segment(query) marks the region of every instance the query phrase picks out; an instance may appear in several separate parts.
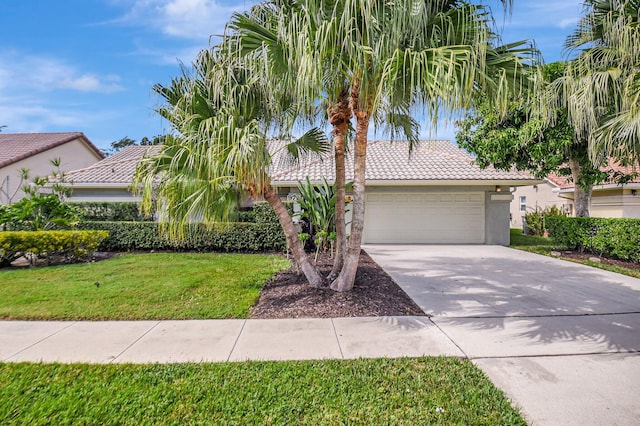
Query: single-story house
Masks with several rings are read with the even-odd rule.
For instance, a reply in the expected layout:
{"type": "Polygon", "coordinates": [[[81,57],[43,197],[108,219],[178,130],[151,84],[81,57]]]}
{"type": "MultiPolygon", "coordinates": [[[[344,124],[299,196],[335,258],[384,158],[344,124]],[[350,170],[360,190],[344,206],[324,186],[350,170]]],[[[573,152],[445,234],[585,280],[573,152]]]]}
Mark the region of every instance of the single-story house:
{"type": "MultiPolygon", "coordinates": [[[[514,200],[511,206],[512,227],[522,227],[522,219],[525,213],[555,205],[566,212],[572,217],[575,213],[573,203],[575,184],[569,181],[569,177],[561,177],[554,175],[549,175],[543,183],[515,188],[514,200]]],[[[614,182],[607,182],[594,186],[589,209],[590,216],[608,218],[640,218],[640,176],[635,176],[628,182],[621,184],[614,182]]],[[[624,167],[612,163],[605,169],[628,175],[638,172],[638,168],[624,167]]]]}
{"type": "Polygon", "coordinates": [[[73,170],[91,165],[104,158],[104,154],[81,132],[67,132],[65,133],[24,133],[18,134],[0,133],[0,204],[8,204],[19,200],[25,196],[20,187],[30,182],[23,182],[21,178],[21,169],[28,169],[30,178],[49,176],[54,168],[50,162],[58,157],[61,161],[60,169],[64,171],[73,170]]]}
{"type": "MultiPolygon", "coordinates": [[[[367,180],[364,243],[440,243],[509,244],[509,207],[513,198],[510,188],[543,182],[526,173],[514,171],[501,171],[490,168],[483,170],[474,163],[473,157],[449,141],[420,141],[410,153],[407,141],[393,141],[377,140],[368,142],[366,173],[367,180]]],[[[134,201],[129,190],[136,164],[150,147],[128,147],[120,152],[89,167],[68,173],[68,177],[74,181],[71,201],[134,201]]],[[[294,199],[297,192],[297,183],[308,178],[316,184],[324,178],[333,183],[335,174],[333,153],[327,153],[294,166],[286,162],[275,161],[271,171],[272,183],[283,199],[294,199]]],[[[347,156],[347,181],[353,180],[351,152],[347,156]]],[[[271,152],[277,152],[282,143],[270,142],[271,152]]]]}
{"type": "Polygon", "coordinates": [[[87,167],[70,171],[66,175],[71,184],[72,193],[68,201],[77,202],[116,202],[139,201],[130,191],[134,174],[138,163],[149,150],[153,151],[159,148],[155,146],[128,146],[117,153],[87,167]]]}

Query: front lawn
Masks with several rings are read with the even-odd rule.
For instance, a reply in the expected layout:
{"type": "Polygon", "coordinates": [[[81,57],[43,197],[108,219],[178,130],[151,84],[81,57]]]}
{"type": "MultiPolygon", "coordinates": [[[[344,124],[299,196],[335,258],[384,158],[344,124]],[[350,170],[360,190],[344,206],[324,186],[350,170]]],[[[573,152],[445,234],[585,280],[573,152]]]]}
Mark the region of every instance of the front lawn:
{"type": "Polygon", "coordinates": [[[407,358],[403,359],[369,359],[290,362],[255,362],[208,364],[118,365],[0,364],[0,423],[5,425],[18,424],[156,424],[283,425],[415,425],[438,424],[483,425],[526,425],[524,421],[500,391],[470,361],[453,358],[407,358]]]}
{"type": "Polygon", "coordinates": [[[289,262],[282,257],[270,255],[180,253],[156,253],[152,254],[123,254],[100,262],[48,267],[0,270],[0,319],[57,320],[124,320],[169,319],[247,318],[250,307],[257,301],[262,286],[273,274],[289,266],[289,262]]]}

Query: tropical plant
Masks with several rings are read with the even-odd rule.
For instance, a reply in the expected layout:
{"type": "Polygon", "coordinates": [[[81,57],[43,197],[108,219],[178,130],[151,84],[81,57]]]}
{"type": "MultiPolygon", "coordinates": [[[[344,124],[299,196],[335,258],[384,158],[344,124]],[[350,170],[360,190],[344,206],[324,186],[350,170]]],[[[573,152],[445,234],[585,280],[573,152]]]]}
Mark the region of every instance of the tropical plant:
{"type": "Polygon", "coordinates": [[[568,37],[565,46],[568,51],[579,53],[570,64],[564,77],[558,81],[549,93],[549,98],[552,108],[558,105],[567,107],[569,123],[575,128],[576,137],[588,140],[591,156],[596,162],[611,157],[625,163],[639,162],[640,158],[640,48],[640,0],[635,0],[584,0],[585,13],[574,32],[568,37]]]}
{"type": "MultiPolygon", "coordinates": [[[[336,225],[335,217],[337,213],[337,184],[330,185],[324,177],[319,185],[312,184],[307,176],[305,181],[298,182],[298,189],[300,196],[297,200],[302,210],[299,214],[299,216],[308,220],[310,225],[310,235],[314,237],[314,243],[318,234],[321,234],[319,249],[327,251],[337,238],[336,225]]],[[[346,189],[350,189],[351,185],[346,185],[346,189]]]]}
{"type": "MultiPolygon", "coordinates": [[[[77,224],[81,216],[80,209],[63,201],[70,195],[71,189],[64,184],[68,183],[65,173],[60,169],[61,160],[57,157],[50,162],[55,168],[48,177],[34,177],[30,183],[23,185],[22,189],[26,196],[17,202],[9,205],[0,206],[0,226],[4,230],[20,230],[33,231],[70,228],[77,224]]],[[[29,178],[29,171],[23,168],[22,175],[25,180],[29,178]]]]}
{"type": "MultiPolygon", "coordinates": [[[[411,108],[421,107],[433,125],[442,117],[450,117],[469,105],[475,92],[482,91],[488,93],[491,100],[504,101],[512,88],[522,85],[521,73],[524,67],[517,55],[523,53],[522,42],[499,47],[495,45],[497,38],[491,30],[491,12],[487,7],[462,1],[444,0],[427,2],[379,0],[370,2],[351,0],[285,0],[274,0],[259,5],[247,14],[234,16],[230,27],[239,35],[243,53],[266,61],[263,77],[271,86],[288,85],[302,105],[296,112],[303,113],[320,100],[326,100],[329,119],[334,131],[334,140],[346,134],[349,120],[355,116],[354,157],[354,177],[351,233],[344,263],[339,275],[331,284],[332,289],[340,291],[350,290],[353,285],[360,255],[364,217],[367,134],[372,121],[376,127],[385,127],[392,138],[402,134],[415,143],[418,133],[417,122],[410,117],[411,108]]],[[[336,160],[336,180],[343,175],[340,162],[336,160]]],[[[336,142],[335,153],[342,154],[342,149],[336,142]]]]}
{"type": "Polygon", "coordinates": [[[290,161],[322,150],[326,145],[323,133],[317,129],[312,129],[296,140],[285,144],[273,153],[269,151],[266,135],[270,128],[289,130],[293,124],[286,121],[291,101],[285,90],[264,90],[263,81],[252,58],[239,58],[228,54],[229,45],[224,44],[202,51],[193,65],[193,75],[184,68],[181,76],[173,79],[169,86],[155,85],[154,90],[164,99],[164,105],[157,111],[171,123],[176,134],[168,137],[158,153],[143,159],[136,172],[133,185],[142,196],[143,209],[150,211],[156,208],[165,233],[180,239],[188,222],[195,220],[210,224],[228,221],[236,212],[240,192],[244,191],[254,198],[263,197],[275,210],[295,260],[312,286],[321,286],[322,279],[302,248],[291,217],[276,190],[271,186],[268,170],[275,155],[279,161],[290,161]]]}

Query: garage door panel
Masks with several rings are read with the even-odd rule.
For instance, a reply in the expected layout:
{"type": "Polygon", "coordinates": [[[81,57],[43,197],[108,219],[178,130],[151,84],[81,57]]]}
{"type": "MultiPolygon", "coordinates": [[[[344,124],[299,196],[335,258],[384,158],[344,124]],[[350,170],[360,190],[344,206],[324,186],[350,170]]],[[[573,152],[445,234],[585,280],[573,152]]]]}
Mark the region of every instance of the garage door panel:
{"type": "Polygon", "coordinates": [[[367,204],[365,218],[364,243],[484,243],[484,194],[471,192],[465,193],[405,193],[399,192],[386,194],[367,194],[367,204]]]}

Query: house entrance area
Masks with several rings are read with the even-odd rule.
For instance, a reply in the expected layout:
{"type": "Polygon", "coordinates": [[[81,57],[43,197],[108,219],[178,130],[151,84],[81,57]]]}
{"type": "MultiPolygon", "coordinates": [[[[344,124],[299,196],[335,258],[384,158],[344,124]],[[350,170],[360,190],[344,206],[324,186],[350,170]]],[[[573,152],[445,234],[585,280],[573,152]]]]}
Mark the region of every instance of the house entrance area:
{"type": "Polygon", "coordinates": [[[481,244],[485,242],[485,192],[410,192],[406,191],[388,192],[378,192],[370,191],[366,196],[365,224],[363,240],[366,244],[387,243],[456,244],[481,244]]]}

